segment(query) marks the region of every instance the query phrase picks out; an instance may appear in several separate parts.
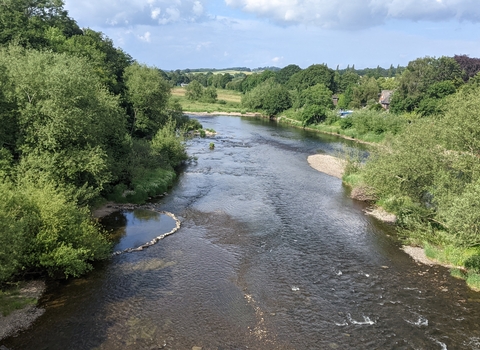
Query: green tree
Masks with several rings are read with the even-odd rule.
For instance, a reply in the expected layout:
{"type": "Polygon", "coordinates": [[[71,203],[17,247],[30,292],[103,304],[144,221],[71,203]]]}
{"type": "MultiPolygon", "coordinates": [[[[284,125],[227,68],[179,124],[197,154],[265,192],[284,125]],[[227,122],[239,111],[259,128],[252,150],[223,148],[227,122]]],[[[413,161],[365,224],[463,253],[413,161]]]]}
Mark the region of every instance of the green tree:
{"type": "Polygon", "coordinates": [[[247,92],[242,98],[242,105],[253,110],[262,110],[271,117],[291,107],[292,103],[289,91],[283,86],[275,82],[273,78],[257,86],[251,91],[247,92]]]}
{"type": "Polygon", "coordinates": [[[291,76],[287,84],[290,89],[295,89],[299,91],[303,90],[311,86],[318,84],[322,84],[326,86],[329,90],[334,91],[334,71],[325,65],[316,64],[310,66],[306,69],[298,72],[291,76]]]}
{"type": "Polygon", "coordinates": [[[398,88],[392,97],[390,108],[394,113],[405,112],[410,112],[415,110],[420,104],[430,86],[436,83],[446,81],[451,81],[454,86],[459,86],[463,80],[463,73],[457,62],[452,58],[443,56],[439,58],[433,58],[429,57],[421,58],[411,61],[399,79],[399,84],[398,88]]]}
{"type": "Polygon", "coordinates": [[[217,92],[215,87],[211,86],[208,86],[203,92],[201,100],[208,103],[215,103],[217,99],[217,92]]]}
{"type": "Polygon", "coordinates": [[[162,77],[157,69],[135,63],[125,69],[124,79],[127,90],[127,98],[129,103],[131,103],[133,111],[132,119],[130,121],[131,134],[140,137],[153,137],[159,129],[163,126],[167,119],[165,112],[170,96],[170,85],[162,77]]]}
{"type": "Polygon", "coordinates": [[[300,92],[297,96],[294,106],[297,109],[313,105],[321,106],[325,109],[333,109],[332,93],[325,85],[321,84],[317,84],[306,89],[300,92]]]}
{"type": "Polygon", "coordinates": [[[90,218],[90,213],[86,207],[79,208],[55,185],[49,182],[31,182],[24,179],[17,185],[0,181],[0,258],[0,283],[4,282],[16,274],[34,271],[45,271],[54,276],[62,275],[65,277],[78,276],[92,269],[91,261],[108,258],[110,251],[110,245],[102,231],[90,218]]]}
{"type": "Polygon", "coordinates": [[[276,72],[275,78],[277,82],[283,85],[287,83],[291,76],[301,71],[301,69],[298,65],[292,64],[289,65],[276,72]]]}
{"type": "Polygon", "coordinates": [[[359,84],[360,80],[360,78],[358,74],[352,71],[348,70],[347,69],[340,77],[340,83],[338,87],[338,91],[341,92],[345,92],[349,86],[355,86],[359,84]]]}
{"type": "Polygon", "coordinates": [[[110,94],[101,83],[86,59],[54,53],[33,51],[13,47],[9,49],[0,51],[0,65],[7,68],[10,83],[12,84],[10,100],[15,102],[7,113],[15,118],[18,128],[15,134],[15,155],[21,165],[20,171],[27,177],[43,175],[52,180],[78,191],[76,196],[78,200],[85,200],[98,193],[110,179],[115,157],[124,144],[125,122],[125,114],[119,106],[118,99],[110,94]]]}
{"type": "Polygon", "coordinates": [[[45,37],[45,32],[48,28],[53,27],[59,28],[66,37],[82,33],[75,22],[69,18],[67,13],[63,8],[63,1],[59,0],[3,0],[0,4],[0,45],[6,45],[10,43],[15,43],[27,47],[31,47],[40,49],[48,46],[48,41],[45,37]]]}
{"type": "Polygon", "coordinates": [[[325,120],[326,118],[326,111],[325,107],[318,105],[312,104],[314,105],[309,105],[303,109],[302,114],[301,112],[302,123],[303,127],[305,127],[312,124],[316,124],[321,122],[325,120]]]}
{"type": "Polygon", "coordinates": [[[199,100],[203,95],[203,90],[204,90],[202,86],[198,81],[194,80],[195,81],[190,82],[186,88],[185,91],[185,95],[187,99],[192,100],[199,100]]]}

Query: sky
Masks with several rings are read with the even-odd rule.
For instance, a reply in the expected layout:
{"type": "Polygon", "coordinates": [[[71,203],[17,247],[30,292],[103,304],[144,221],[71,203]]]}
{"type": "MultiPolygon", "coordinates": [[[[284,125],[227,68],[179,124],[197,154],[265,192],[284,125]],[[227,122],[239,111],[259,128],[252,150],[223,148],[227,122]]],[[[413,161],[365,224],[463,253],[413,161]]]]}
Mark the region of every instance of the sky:
{"type": "Polygon", "coordinates": [[[207,68],[247,67],[252,68],[271,66],[283,67],[293,63],[305,68],[313,64],[325,64],[334,69],[355,65],[355,68],[404,66],[414,59],[427,56],[435,57],[465,54],[471,57],[480,57],[480,9],[479,0],[80,0],[64,0],[66,9],[82,28],[89,28],[103,32],[117,45],[139,62],[165,70],[207,68]]]}

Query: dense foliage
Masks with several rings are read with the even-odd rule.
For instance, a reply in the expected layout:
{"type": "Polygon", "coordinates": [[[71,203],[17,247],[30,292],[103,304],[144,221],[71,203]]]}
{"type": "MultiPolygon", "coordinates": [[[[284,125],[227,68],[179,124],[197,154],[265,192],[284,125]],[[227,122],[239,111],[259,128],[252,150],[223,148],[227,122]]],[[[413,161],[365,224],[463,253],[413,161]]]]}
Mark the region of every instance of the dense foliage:
{"type": "Polygon", "coordinates": [[[475,86],[467,88],[447,97],[441,112],[433,116],[417,120],[406,127],[405,131],[394,138],[389,139],[382,147],[374,151],[361,174],[370,191],[385,208],[398,214],[401,225],[409,235],[419,242],[466,247],[480,246],[480,203],[479,199],[480,183],[480,130],[478,119],[480,112],[480,88],[475,86]]]}
{"type": "Polygon", "coordinates": [[[144,201],[150,196],[164,192],[175,176],[174,168],[188,158],[178,131],[189,124],[179,105],[170,99],[170,84],[161,70],[136,63],[102,34],[88,29],[81,30],[63,9],[61,0],[5,0],[0,5],[0,279],[0,284],[24,273],[48,273],[54,276],[77,276],[92,269],[92,261],[109,256],[110,245],[105,235],[90,215],[90,205],[101,197],[124,201],[144,201]]]}

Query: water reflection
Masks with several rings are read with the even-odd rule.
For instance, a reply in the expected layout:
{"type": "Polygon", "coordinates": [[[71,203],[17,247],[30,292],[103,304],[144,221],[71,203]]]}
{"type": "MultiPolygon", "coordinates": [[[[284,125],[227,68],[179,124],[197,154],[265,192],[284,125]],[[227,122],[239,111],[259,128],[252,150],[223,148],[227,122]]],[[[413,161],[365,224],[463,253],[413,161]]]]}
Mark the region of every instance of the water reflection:
{"type": "Polygon", "coordinates": [[[136,209],[132,211],[120,211],[111,214],[101,220],[102,225],[108,228],[111,239],[116,243],[114,247],[115,251],[138,247],[156,237],[171,230],[175,227],[175,220],[169,216],[152,210],[142,209],[136,209]]]}

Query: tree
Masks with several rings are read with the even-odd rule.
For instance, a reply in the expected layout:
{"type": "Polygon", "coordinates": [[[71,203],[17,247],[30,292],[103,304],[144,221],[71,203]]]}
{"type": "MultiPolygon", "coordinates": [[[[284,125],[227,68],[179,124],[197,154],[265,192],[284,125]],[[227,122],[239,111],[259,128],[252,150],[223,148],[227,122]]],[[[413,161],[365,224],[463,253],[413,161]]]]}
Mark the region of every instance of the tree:
{"type": "Polygon", "coordinates": [[[275,78],[278,83],[282,84],[286,84],[291,77],[293,75],[301,71],[301,69],[298,65],[292,64],[291,64],[276,72],[275,78]]]}
{"type": "Polygon", "coordinates": [[[332,92],[328,89],[322,84],[317,84],[317,85],[309,87],[298,94],[294,106],[297,109],[313,105],[320,106],[325,109],[331,109],[334,107],[332,99],[332,92]]]}
{"type": "Polygon", "coordinates": [[[67,12],[63,8],[63,1],[59,0],[3,0],[0,6],[0,45],[5,45],[9,43],[14,42],[25,47],[42,48],[47,46],[48,42],[45,37],[45,31],[50,27],[58,27],[64,35],[69,37],[81,33],[80,29],[74,21],[68,17],[67,12]]]}
{"type": "Polygon", "coordinates": [[[372,100],[376,102],[378,101],[379,93],[380,93],[380,89],[376,80],[374,77],[373,77],[366,79],[362,79],[361,88],[362,86],[362,104],[367,104],[372,100]]]}
{"type": "Polygon", "coordinates": [[[291,76],[287,84],[290,89],[295,89],[299,91],[303,90],[311,86],[318,84],[324,84],[329,90],[334,91],[334,71],[329,68],[325,65],[316,64],[310,66],[306,69],[298,72],[291,76]]]}
{"type": "Polygon", "coordinates": [[[12,109],[8,111],[8,115],[16,120],[17,129],[13,149],[20,166],[18,170],[25,178],[43,176],[71,189],[73,198],[79,201],[84,201],[99,193],[105,184],[111,180],[111,172],[116,154],[120,152],[124,144],[126,116],[120,107],[118,99],[110,94],[101,83],[88,61],[83,58],[11,47],[9,50],[0,50],[0,66],[6,66],[11,87],[9,101],[12,109]]]}
{"type": "Polygon", "coordinates": [[[136,136],[145,137],[153,137],[166,121],[167,118],[165,112],[170,95],[170,85],[162,77],[157,69],[135,63],[125,69],[124,79],[127,90],[127,101],[132,104],[133,113],[133,117],[130,121],[131,134],[136,136]]]}
{"type": "Polygon", "coordinates": [[[215,102],[217,99],[217,92],[215,88],[216,87],[210,86],[204,90],[202,95],[201,100],[208,103],[215,103],[215,102]]]}
{"type": "Polygon", "coordinates": [[[275,72],[274,72],[270,70],[266,70],[259,74],[257,73],[249,75],[243,80],[242,85],[242,92],[245,93],[252,90],[257,86],[266,81],[272,78],[275,78],[275,72]]]}
{"type": "Polygon", "coordinates": [[[192,80],[187,86],[185,90],[185,95],[187,99],[192,100],[199,100],[203,95],[203,88],[201,84],[196,80],[192,80]]]}
{"type": "Polygon", "coordinates": [[[338,91],[341,92],[345,92],[348,87],[350,86],[354,86],[359,84],[360,78],[358,74],[352,71],[347,70],[347,71],[343,73],[340,77],[340,83],[338,87],[338,91]]]}
{"type": "MultiPolygon", "coordinates": [[[[52,44],[57,52],[63,52],[84,57],[90,60],[91,64],[95,69],[101,79],[108,87],[111,92],[117,94],[123,93],[124,88],[123,81],[123,77],[124,71],[133,61],[131,57],[120,49],[114,47],[112,40],[106,37],[103,33],[94,31],[90,29],[84,29],[81,35],[76,35],[64,40],[62,43],[52,44]]],[[[49,32],[53,32],[57,29],[53,28],[49,32]]]]}
{"type": "Polygon", "coordinates": [[[305,107],[301,114],[303,127],[305,127],[312,124],[316,124],[321,122],[325,120],[326,116],[326,111],[325,107],[318,105],[307,105],[309,106],[305,107]]]}
{"type": "Polygon", "coordinates": [[[273,116],[291,107],[291,99],[289,91],[283,86],[275,82],[274,79],[270,79],[259,85],[252,90],[246,93],[242,98],[242,105],[253,110],[264,110],[269,116],[273,116]]]}
{"type": "Polygon", "coordinates": [[[464,73],[464,81],[466,82],[471,78],[475,76],[479,71],[480,73],[480,58],[471,58],[466,55],[456,55],[455,54],[454,59],[463,71],[464,73]]]}
{"type": "Polygon", "coordinates": [[[452,58],[443,56],[437,59],[429,57],[421,58],[411,61],[399,79],[399,86],[395,93],[393,94],[390,107],[392,111],[396,113],[405,111],[408,112],[414,111],[419,105],[421,100],[425,97],[425,93],[432,84],[444,81],[451,81],[456,87],[463,83],[463,73],[457,62],[452,58]]]}

